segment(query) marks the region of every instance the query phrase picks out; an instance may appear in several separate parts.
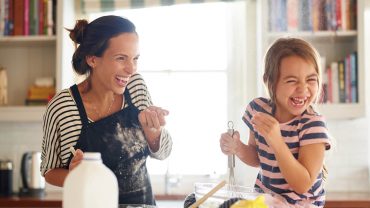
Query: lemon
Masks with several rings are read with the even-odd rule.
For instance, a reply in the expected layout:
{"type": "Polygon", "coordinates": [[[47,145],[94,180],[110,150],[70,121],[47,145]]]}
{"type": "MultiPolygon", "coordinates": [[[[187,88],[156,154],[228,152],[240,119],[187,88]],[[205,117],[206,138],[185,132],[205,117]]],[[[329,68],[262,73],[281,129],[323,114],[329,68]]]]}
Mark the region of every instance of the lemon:
{"type": "Polygon", "coordinates": [[[232,205],[230,208],[268,208],[268,207],[265,203],[265,199],[263,195],[260,195],[262,196],[258,196],[255,200],[240,200],[232,205]]]}

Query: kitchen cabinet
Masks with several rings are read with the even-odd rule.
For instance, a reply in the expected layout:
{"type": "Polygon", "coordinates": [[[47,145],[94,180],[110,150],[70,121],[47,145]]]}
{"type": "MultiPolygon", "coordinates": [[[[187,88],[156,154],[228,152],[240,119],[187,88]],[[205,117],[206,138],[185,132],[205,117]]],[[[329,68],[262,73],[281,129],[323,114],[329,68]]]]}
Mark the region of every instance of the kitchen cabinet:
{"type": "Polygon", "coordinates": [[[44,35],[22,36],[0,36],[0,65],[7,70],[8,84],[8,104],[4,106],[0,106],[0,121],[42,121],[42,116],[46,106],[26,106],[25,103],[28,88],[34,83],[37,77],[52,77],[55,79],[56,91],[58,91],[62,88],[62,84],[69,75],[68,71],[72,72],[70,61],[73,53],[73,45],[68,36],[67,32],[64,28],[72,27],[75,21],[74,16],[74,6],[75,2],[72,0],[57,0],[56,7],[56,34],[49,36],[44,35]]]}
{"type": "MultiPolygon", "coordinates": [[[[317,109],[329,119],[348,119],[364,117],[366,112],[366,93],[365,91],[368,79],[366,69],[370,67],[366,58],[370,55],[369,50],[365,48],[369,41],[370,35],[365,35],[369,30],[369,24],[365,25],[365,15],[366,11],[369,6],[367,1],[363,0],[350,0],[338,1],[343,3],[348,2],[357,2],[355,17],[355,27],[347,29],[314,29],[314,27],[304,29],[299,26],[300,22],[301,13],[307,13],[307,9],[300,10],[302,4],[309,2],[315,2],[319,4],[323,4],[327,7],[330,1],[319,0],[307,1],[297,1],[293,0],[281,1],[257,1],[257,10],[258,34],[257,67],[259,70],[259,79],[262,80],[263,68],[263,57],[268,48],[273,41],[280,37],[300,37],[311,43],[318,51],[324,59],[325,67],[322,72],[333,62],[337,62],[346,59],[344,58],[355,51],[357,54],[357,83],[358,97],[357,101],[341,103],[319,104],[317,109]],[[292,7],[297,7],[298,15],[298,19],[292,19],[292,7]],[[271,23],[275,18],[270,19],[272,15],[277,15],[280,19],[275,23],[271,23]],[[279,16],[279,12],[289,10],[289,14],[279,16]],[[285,22],[285,26],[275,24],[285,22]],[[292,23],[297,28],[291,28],[292,23]],[[269,7],[274,7],[270,11],[269,7]]],[[[334,15],[327,11],[324,15],[334,15]]],[[[262,86],[259,90],[261,95],[263,93],[262,86]]],[[[311,23],[314,24],[315,19],[314,17],[311,23]]],[[[310,16],[314,15],[312,10],[310,16]]],[[[304,18],[309,19],[306,15],[304,18]]],[[[313,8],[309,6],[305,8],[313,8]]]]}

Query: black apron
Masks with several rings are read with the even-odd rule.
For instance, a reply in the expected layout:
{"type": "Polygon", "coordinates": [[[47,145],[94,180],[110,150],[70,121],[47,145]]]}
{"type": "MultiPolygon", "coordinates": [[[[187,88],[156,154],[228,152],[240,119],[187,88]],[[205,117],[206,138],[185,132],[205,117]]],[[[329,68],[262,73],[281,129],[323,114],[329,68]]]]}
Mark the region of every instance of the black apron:
{"type": "MultiPolygon", "coordinates": [[[[75,100],[78,108],[82,123],[81,134],[74,149],[80,149],[84,152],[100,152],[103,162],[108,168],[112,170],[117,178],[119,187],[119,204],[139,204],[156,205],[152,191],[150,180],[146,166],[146,159],[150,153],[148,145],[143,132],[140,126],[138,118],[139,111],[132,103],[127,89],[123,94],[129,106],[107,117],[95,122],[89,123],[88,119],[77,85],[73,85],[70,89],[75,100]]],[[[73,156],[72,154],[68,162],[68,166],[73,156]]]]}

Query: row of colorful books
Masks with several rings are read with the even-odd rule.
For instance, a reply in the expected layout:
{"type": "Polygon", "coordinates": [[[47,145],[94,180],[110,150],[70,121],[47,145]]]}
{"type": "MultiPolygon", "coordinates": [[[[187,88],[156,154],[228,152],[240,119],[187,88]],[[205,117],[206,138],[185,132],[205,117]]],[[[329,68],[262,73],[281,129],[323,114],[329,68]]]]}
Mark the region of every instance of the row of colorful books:
{"type": "Polygon", "coordinates": [[[356,30],[357,14],[357,0],[269,0],[269,30],[272,32],[293,31],[325,31],[330,30],[339,31],[356,30]]]}
{"type": "Polygon", "coordinates": [[[0,36],[17,36],[40,35],[55,35],[56,11],[56,0],[0,0],[0,36]]]}
{"type": "Polygon", "coordinates": [[[358,63],[357,52],[352,52],[354,53],[349,54],[342,60],[336,62],[332,62],[326,69],[323,78],[323,88],[324,92],[323,101],[325,103],[358,103],[358,63]]]}

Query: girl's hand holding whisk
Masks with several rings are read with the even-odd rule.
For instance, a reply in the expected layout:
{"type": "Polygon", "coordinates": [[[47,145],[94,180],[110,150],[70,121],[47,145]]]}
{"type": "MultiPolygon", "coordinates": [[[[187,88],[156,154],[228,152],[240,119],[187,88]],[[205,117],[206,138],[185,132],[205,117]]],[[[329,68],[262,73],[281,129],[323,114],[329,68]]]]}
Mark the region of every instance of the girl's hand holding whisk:
{"type": "Polygon", "coordinates": [[[221,150],[224,154],[229,155],[236,154],[238,153],[242,143],[240,140],[240,135],[238,131],[235,131],[232,137],[228,132],[226,132],[221,134],[220,143],[221,150]]]}

